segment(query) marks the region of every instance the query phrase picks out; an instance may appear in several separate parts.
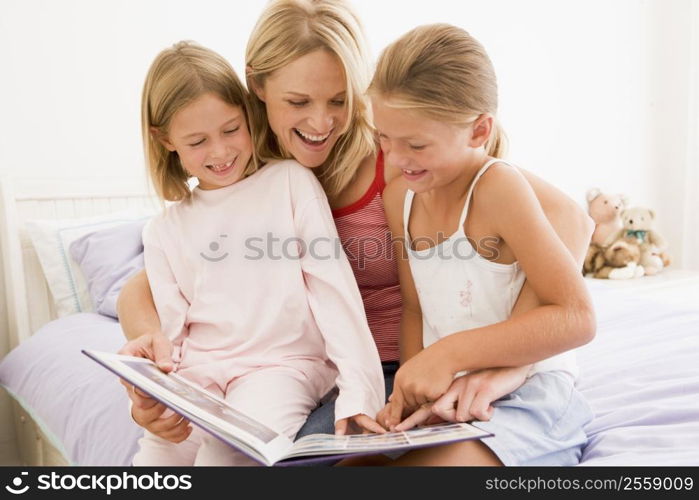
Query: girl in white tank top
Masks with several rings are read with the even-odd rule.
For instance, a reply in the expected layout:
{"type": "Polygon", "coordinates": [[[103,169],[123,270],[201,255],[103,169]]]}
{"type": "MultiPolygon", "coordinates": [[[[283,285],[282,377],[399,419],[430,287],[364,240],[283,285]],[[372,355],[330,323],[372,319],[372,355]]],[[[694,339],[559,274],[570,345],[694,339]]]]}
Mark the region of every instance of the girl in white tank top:
{"type": "Polygon", "coordinates": [[[504,138],[496,120],[497,90],[493,68],[482,46],[462,29],[444,24],[418,27],[388,47],[381,56],[369,89],[375,121],[387,167],[399,169],[403,175],[389,184],[383,196],[399,269],[404,308],[401,326],[401,366],[396,375],[390,402],[377,416],[377,423],[398,431],[433,420],[434,414],[451,421],[475,420],[472,407],[489,406],[473,424],[491,432],[493,437],[407,453],[395,462],[404,465],[572,465],[578,463],[586,438],[582,427],[591,419],[591,411],[573,384],[577,373],[572,353],[563,353],[592,339],[595,327],[594,309],[577,264],[551,226],[529,183],[518,169],[501,160],[504,138]],[[527,297],[534,293],[540,303],[512,313],[527,277],[527,297]]]}
{"type": "MultiPolygon", "coordinates": [[[[509,264],[503,264],[487,260],[474,249],[464,229],[474,188],[483,174],[495,163],[511,164],[494,158],[487,161],[476,174],[469,188],[456,231],[449,238],[435,246],[421,250],[413,250],[410,244],[412,240],[408,231],[410,215],[415,194],[411,189],[406,190],[403,212],[403,220],[406,250],[423,317],[423,349],[442,338],[454,333],[494,324],[508,319],[511,313],[525,280],[525,274],[517,261],[509,264]]],[[[559,370],[574,379],[578,372],[573,351],[569,351],[534,364],[528,376],[538,372],[559,370]]]]}

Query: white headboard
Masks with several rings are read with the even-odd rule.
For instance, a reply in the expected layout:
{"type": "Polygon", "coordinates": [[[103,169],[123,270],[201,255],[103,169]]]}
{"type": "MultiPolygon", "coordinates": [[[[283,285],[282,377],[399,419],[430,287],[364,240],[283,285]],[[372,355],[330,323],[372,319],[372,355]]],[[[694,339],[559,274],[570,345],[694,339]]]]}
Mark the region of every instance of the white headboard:
{"type": "Polygon", "coordinates": [[[56,317],[51,296],[39,262],[30,240],[24,229],[24,222],[33,219],[65,219],[86,217],[128,210],[152,211],[159,209],[159,202],[145,184],[142,189],[134,189],[133,183],[118,179],[81,180],[77,181],[55,180],[11,181],[3,177],[0,181],[0,240],[4,278],[9,348],[13,348],[31,335],[41,326],[56,317]]]}

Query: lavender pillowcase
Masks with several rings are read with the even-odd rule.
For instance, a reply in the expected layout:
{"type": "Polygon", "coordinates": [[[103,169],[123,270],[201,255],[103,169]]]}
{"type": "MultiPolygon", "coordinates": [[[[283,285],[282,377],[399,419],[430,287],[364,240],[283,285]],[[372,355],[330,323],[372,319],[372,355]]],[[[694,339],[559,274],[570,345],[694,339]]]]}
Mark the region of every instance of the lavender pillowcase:
{"type": "Polygon", "coordinates": [[[116,303],[120,290],[130,276],[144,268],[142,236],[142,230],[148,218],[138,220],[88,234],[74,241],[70,246],[69,250],[72,258],[78,264],[86,279],[90,296],[96,311],[100,314],[117,318],[116,303]]]}

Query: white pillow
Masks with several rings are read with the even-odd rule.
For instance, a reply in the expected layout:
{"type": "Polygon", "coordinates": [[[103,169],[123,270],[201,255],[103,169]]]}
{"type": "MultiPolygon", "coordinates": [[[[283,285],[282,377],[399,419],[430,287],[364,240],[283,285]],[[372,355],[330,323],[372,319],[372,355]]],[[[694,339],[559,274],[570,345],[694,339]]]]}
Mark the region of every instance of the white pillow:
{"type": "Polygon", "coordinates": [[[75,240],[89,233],[136,220],[148,218],[151,214],[128,212],[120,212],[104,215],[77,219],[55,220],[29,220],[24,224],[35,249],[55,305],[57,317],[80,312],[94,312],[94,307],[91,301],[86,281],[78,264],[70,257],[69,246],[75,240]]]}

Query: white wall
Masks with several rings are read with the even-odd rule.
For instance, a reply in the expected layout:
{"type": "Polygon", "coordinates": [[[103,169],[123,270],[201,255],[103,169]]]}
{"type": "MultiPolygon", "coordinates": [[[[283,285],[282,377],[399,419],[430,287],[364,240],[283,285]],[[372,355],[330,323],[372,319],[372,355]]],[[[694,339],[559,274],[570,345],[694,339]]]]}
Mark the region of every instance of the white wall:
{"type": "MultiPolygon", "coordinates": [[[[354,0],[375,54],[402,33],[421,23],[447,21],[464,27],[481,40],[490,53],[499,76],[501,95],[500,115],[511,140],[511,159],[551,181],[582,203],[585,190],[593,186],[630,195],[633,203],[647,205],[659,211],[659,228],[669,237],[673,254],[682,248],[682,225],[678,216],[682,206],[683,168],[687,158],[691,0],[594,0],[590,1],[518,0],[473,1],[431,0],[428,8],[423,0],[394,1],[354,0]]],[[[74,0],[1,0],[0,5],[0,53],[2,64],[0,87],[0,171],[16,177],[120,177],[144,182],[138,116],[140,87],[150,61],[160,49],[180,39],[194,39],[222,53],[242,73],[245,41],[265,1],[182,0],[116,1],[74,0]]]]}

